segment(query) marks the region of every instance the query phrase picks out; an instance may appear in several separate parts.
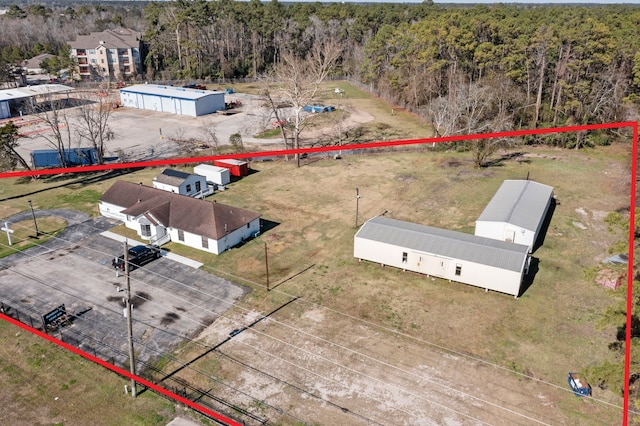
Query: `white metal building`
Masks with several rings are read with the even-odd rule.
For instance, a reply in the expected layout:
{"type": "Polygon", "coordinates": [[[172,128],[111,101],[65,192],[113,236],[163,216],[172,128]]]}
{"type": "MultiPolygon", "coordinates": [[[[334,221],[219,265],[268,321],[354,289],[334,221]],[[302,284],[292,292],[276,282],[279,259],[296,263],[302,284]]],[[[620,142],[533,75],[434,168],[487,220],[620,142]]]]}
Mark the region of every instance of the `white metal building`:
{"type": "MultiPolygon", "coordinates": [[[[68,98],[70,92],[74,90],[74,88],[59,84],[45,84],[41,85],[31,86],[0,90],[0,119],[4,118],[8,118],[20,112],[15,110],[16,108],[15,104],[23,100],[31,98],[37,100],[38,97],[43,97],[56,95],[59,96],[66,94],[68,98]],[[13,114],[12,113],[12,109],[14,109],[13,114]]],[[[23,111],[25,114],[29,111],[23,111]]]]}
{"type": "Polygon", "coordinates": [[[210,183],[223,186],[230,183],[230,173],[229,169],[212,165],[204,164],[200,164],[194,167],[194,173],[205,177],[207,182],[210,183]]]}
{"type": "Polygon", "coordinates": [[[173,169],[165,169],[160,174],[153,178],[152,184],[154,188],[187,196],[198,198],[202,198],[213,192],[213,188],[209,189],[205,177],[197,174],[193,174],[173,169]]]}
{"type": "Polygon", "coordinates": [[[225,110],[225,92],[221,91],[214,91],[149,84],[136,85],[120,89],[121,106],[191,116],[199,116],[209,114],[219,110],[225,110]]]}
{"type": "Polygon", "coordinates": [[[483,237],[525,245],[529,247],[529,251],[532,250],[537,239],[553,197],[553,188],[533,181],[525,180],[505,180],[477,220],[474,235],[483,237]]]}
{"type": "Polygon", "coordinates": [[[527,273],[529,264],[528,246],[510,243],[463,233],[410,223],[379,216],[364,223],[354,237],[354,257],[365,260],[471,285],[516,296],[520,294],[523,277],[527,273]]]}

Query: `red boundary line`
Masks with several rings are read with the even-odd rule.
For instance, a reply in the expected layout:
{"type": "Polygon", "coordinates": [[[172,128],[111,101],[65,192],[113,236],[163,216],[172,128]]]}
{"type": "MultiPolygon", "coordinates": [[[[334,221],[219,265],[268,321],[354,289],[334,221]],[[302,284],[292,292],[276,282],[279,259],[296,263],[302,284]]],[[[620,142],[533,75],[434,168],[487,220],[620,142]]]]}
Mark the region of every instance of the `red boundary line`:
{"type": "Polygon", "coordinates": [[[168,397],[180,402],[230,426],[242,426],[242,424],[223,416],[218,413],[196,404],[188,399],[167,390],[139,376],[133,374],[112,364],[51,336],[41,331],[31,327],[15,319],[4,314],[0,313],[0,318],[38,336],[104,367],[122,376],[132,379],[141,384],[168,397]]]}
{"type": "MultiPolygon", "coordinates": [[[[631,127],[633,132],[632,143],[632,154],[628,253],[626,323],[624,373],[624,381],[623,426],[628,426],[631,343],[631,332],[633,296],[634,234],[638,145],[638,122],[630,121],[598,124],[536,129],[480,134],[460,135],[443,137],[368,143],[351,145],[257,152],[214,156],[196,157],[113,164],[25,171],[0,172],[0,178],[47,175],[66,173],[78,173],[96,171],[194,163],[231,158],[252,158],[302,153],[327,152],[342,150],[353,150],[385,147],[461,141],[479,139],[517,137],[529,135],[540,135],[631,127]]],[[[142,378],[100,359],[1,313],[0,318],[11,323],[119,374],[135,381],[211,417],[230,425],[241,426],[240,424],[142,378]]]]}

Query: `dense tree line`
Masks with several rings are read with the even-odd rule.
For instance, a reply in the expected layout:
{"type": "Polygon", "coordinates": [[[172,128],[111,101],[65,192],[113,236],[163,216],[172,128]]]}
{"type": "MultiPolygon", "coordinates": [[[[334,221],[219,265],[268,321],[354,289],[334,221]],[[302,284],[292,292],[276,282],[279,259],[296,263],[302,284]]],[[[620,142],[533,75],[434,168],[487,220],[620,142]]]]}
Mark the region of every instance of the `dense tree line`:
{"type": "MultiPolygon", "coordinates": [[[[65,42],[80,34],[121,26],[143,31],[148,51],[145,79],[203,78],[220,79],[260,76],[271,73],[279,67],[286,52],[295,52],[303,58],[318,43],[330,41],[339,45],[341,54],[332,73],[362,82],[383,96],[424,116],[441,135],[462,134],[527,127],[543,127],[634,119],[640,78],[640,7],[619,5],[601,6],[437,6],[429,2],[416,4],[294,3],[222,0],[176,0],[168,2],[69,5],[55,8],[36,4],[24,6],[11,5],[0,19],[0,60],[8,65],[44,52],[65,55],[65,42]]],[[[591,143],[606,143],[606,138],[560,135],[545,140],[558,145],[579,147],[591,143]]]]}
{"type": "MultiPolygon", "coordinates": [[[[429,118],[441,134],[461,134],[512,128],[586,124],[623,120],[632,117],[628,108],[633,106],[640,81],[640,55],[638,34],[639,8],[626,6],[592,7],[521,7],[500,5],[468,8],[433,8],[427,17],[411,25],[385,26],[366,42],[362,79],[429,118]]],[[[580,136],[569,141],[566,135],[557,137],[556,144],[579,146],[591,142],[580,136]]]]}

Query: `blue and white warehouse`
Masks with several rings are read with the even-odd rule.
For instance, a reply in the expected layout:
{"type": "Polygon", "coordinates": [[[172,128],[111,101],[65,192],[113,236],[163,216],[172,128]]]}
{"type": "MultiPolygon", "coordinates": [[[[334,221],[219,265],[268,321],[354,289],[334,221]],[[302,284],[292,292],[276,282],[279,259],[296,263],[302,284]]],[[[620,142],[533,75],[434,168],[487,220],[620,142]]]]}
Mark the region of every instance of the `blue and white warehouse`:
{"type": "Polygon", "coordinates": [[[213,91],[178,87],[147,84],[142,84],[120,89],[121,103],[123,107],[128,107],[191,116],[201,116],[225,109],[225,92],[221,91],[213,91]]]}

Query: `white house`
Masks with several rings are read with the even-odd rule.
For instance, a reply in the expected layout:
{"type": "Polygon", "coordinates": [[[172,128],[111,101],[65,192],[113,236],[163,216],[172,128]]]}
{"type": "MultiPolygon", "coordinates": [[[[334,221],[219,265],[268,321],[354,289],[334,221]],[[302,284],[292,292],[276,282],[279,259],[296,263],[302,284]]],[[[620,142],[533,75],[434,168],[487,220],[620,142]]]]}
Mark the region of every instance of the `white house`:
{"type": "Polygon", "coordinates": [[[213,184],[222,186],[226,185],[230,183],[230,170],[226,168],[212,165],[204,164],[200,164],[194,167],[194,173],[205,177],[207,182],[213,184]]]}
{"type": "Polygon", "coordinates": [[[255,237],[260,231],[260,214],[255,212],[214,202],[194,198],[130,182],[117,181],[100,197],[99,210],[103,216],[123,221],[127,227],[136,231],[141,238],[153,244],[161,245],[169,241],[175,242],[212,253],[218,254],[244,241],[255,237]]]}
{"type": "Polygon", "coordinates": [[[379,216],[366,221],[354,236],[354,257],[365,260],[399,268],[512,295],[516,297],[520,294],[523,277],[527,272],[529,264],[528,246],[510,243],[463,233],[410,223],[379,216]]]}
{"type": "Polygon", "coordinates": [[[537,240],[553,196],[553,188],[533,181],[525,180],[505,180],[479,217],[476,222],[475,235],[483,237],[526,245],[531,252],[537,240]]]}
{"type": "Polygon", "coordinates": [[[154,188],[187,196],[198,198],[203,198],[213,192],[213,187],[208,186],[205,177],[197,174],[193,174],[173,169],[165,169],[160,174],[153,178],[152,184],[154,188]]]}
{"type": "Polygon", "coordinates": [[[121,106],[190,116],[199,116],[209,114],[219,110],[225,110],[225,92],[221,91],[214,91],[149,84],[136,85],[120,89],[121,106]]]}

